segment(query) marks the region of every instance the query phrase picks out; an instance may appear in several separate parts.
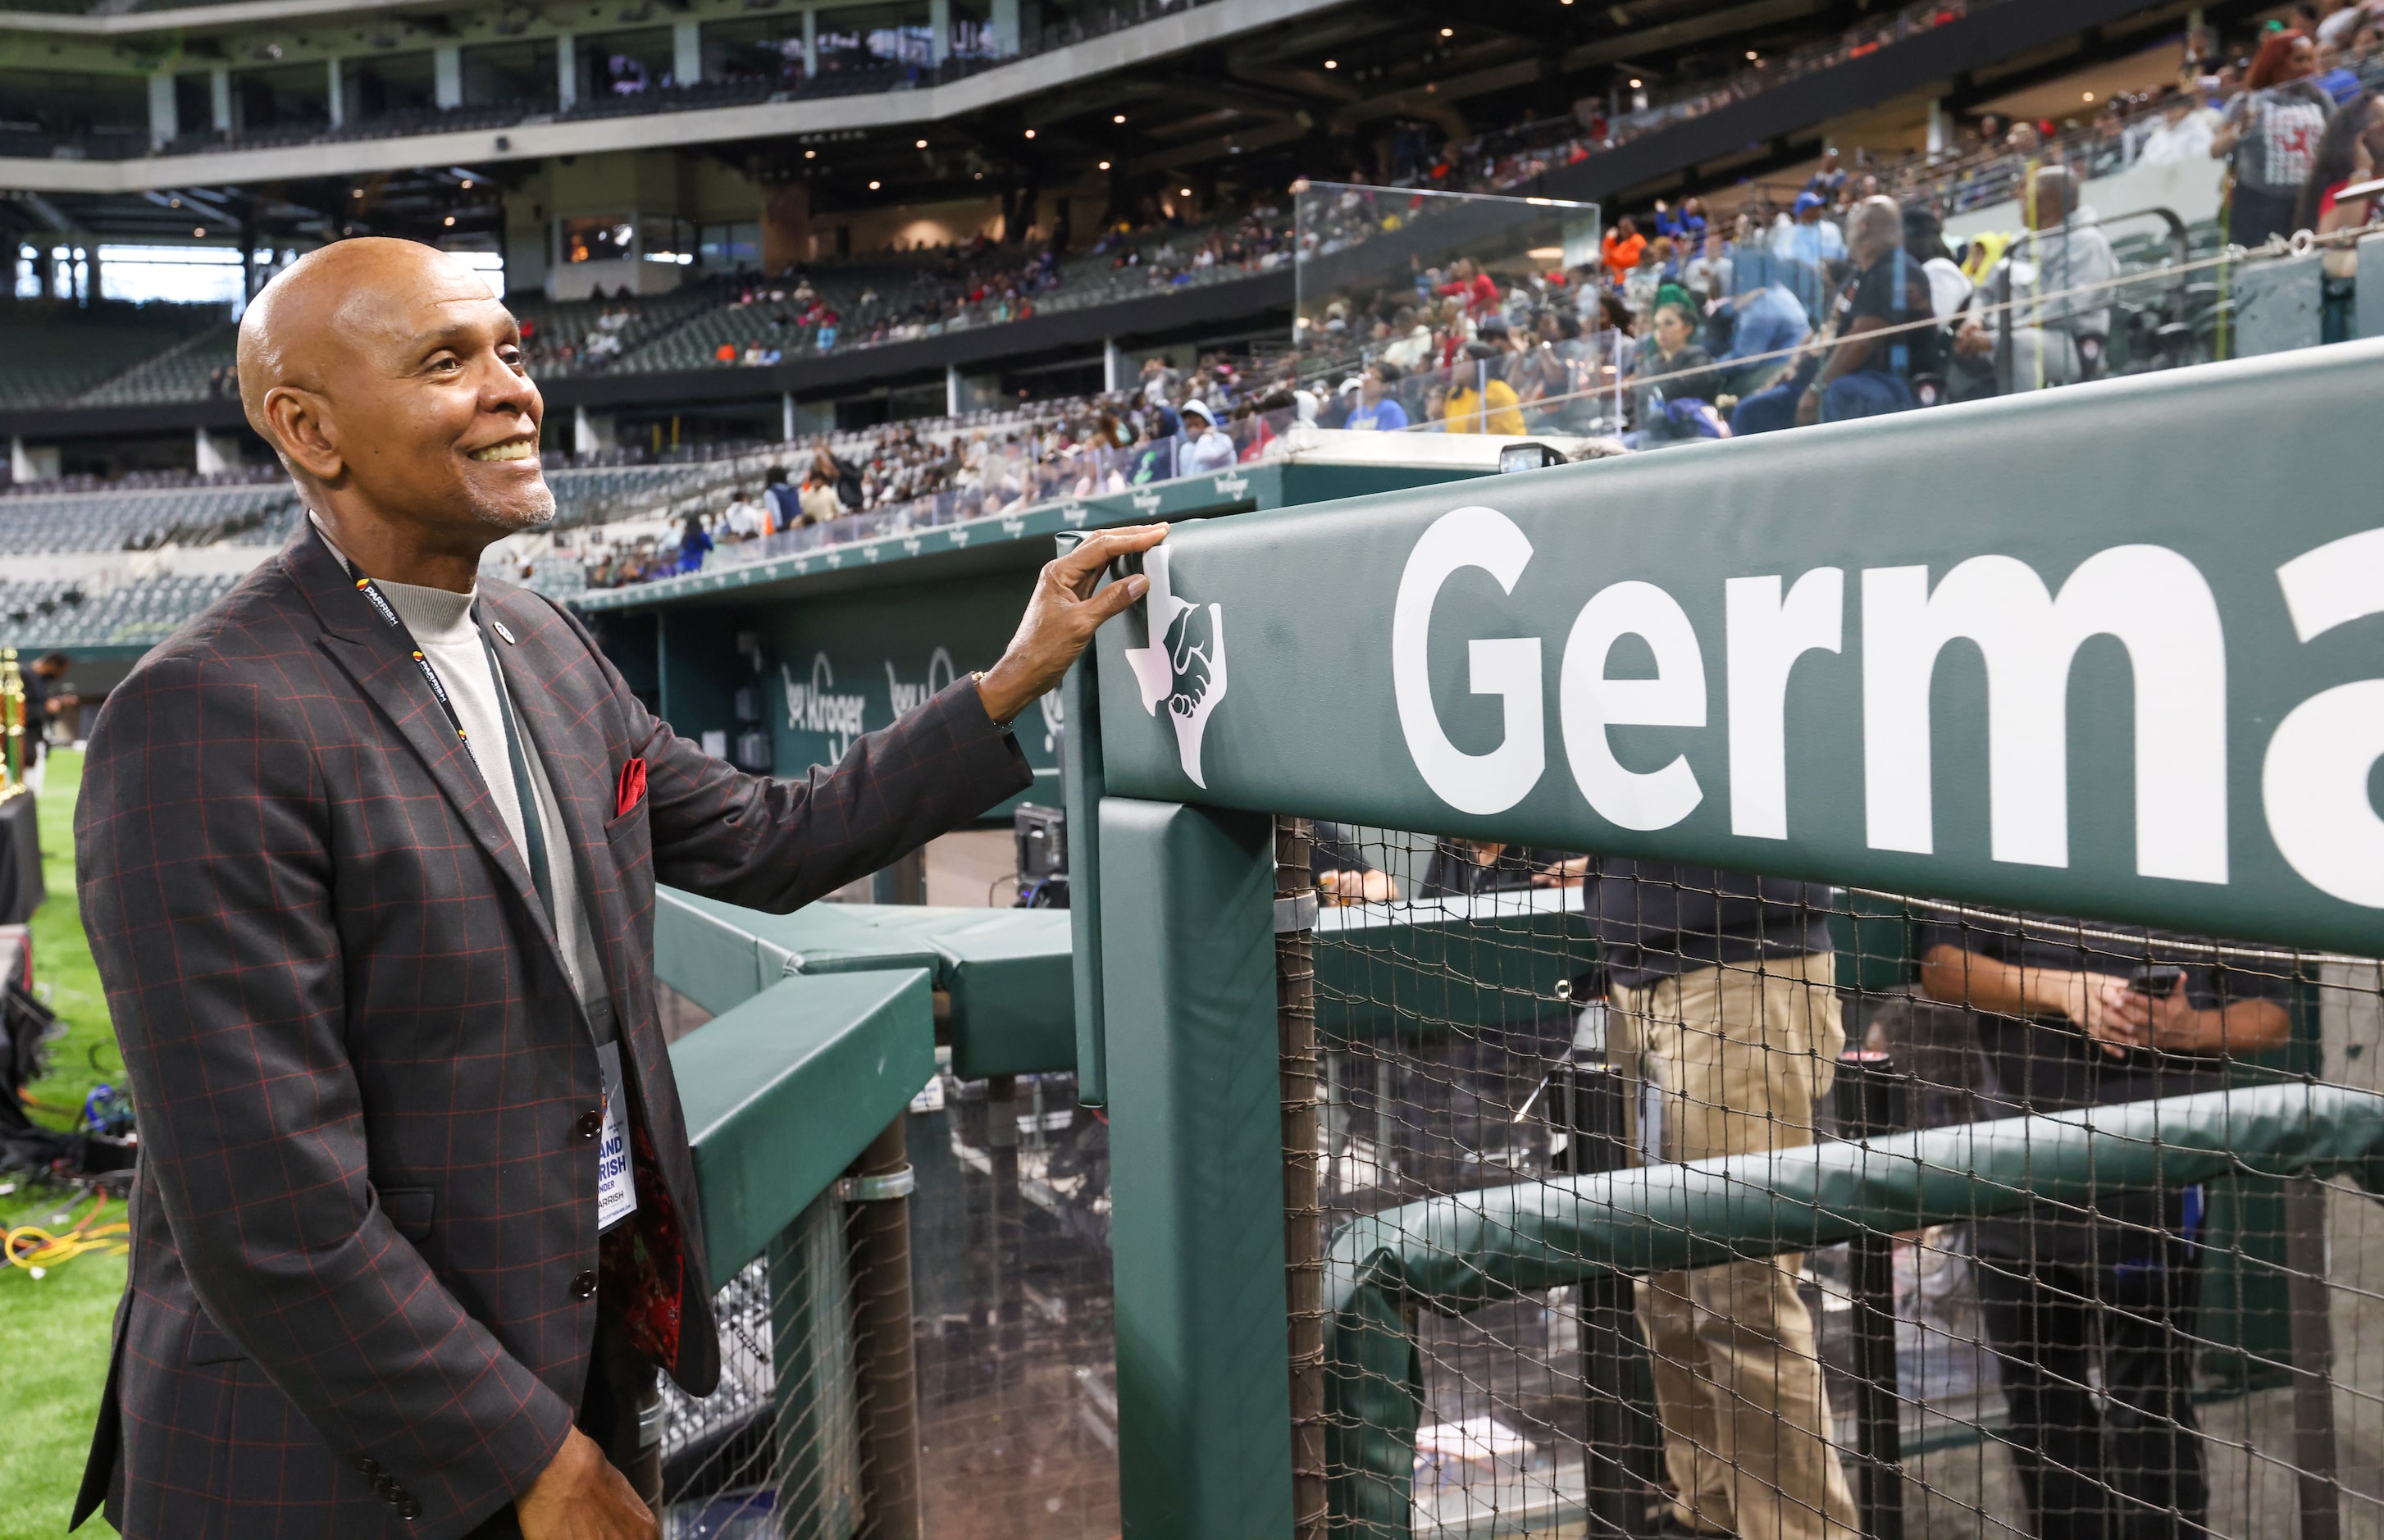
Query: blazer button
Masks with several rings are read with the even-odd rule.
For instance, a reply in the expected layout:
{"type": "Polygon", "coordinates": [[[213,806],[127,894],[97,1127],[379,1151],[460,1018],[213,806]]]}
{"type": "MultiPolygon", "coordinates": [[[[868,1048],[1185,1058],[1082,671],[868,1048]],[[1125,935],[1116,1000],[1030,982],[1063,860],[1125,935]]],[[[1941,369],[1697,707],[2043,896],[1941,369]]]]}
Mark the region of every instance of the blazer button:
{"type": "Polygon", "coordinates": [[[406,1496],[397,1507],[398,1516],[403,1520],[410,1522],[419,1518],[422,1510],[419,1502],[411,1496],[406,1496]]]}
{"type": "Polygon", "coordinates": [[[570,1286],[572,1297],[578,1300],[585,1300],[594,1297],[598,1290],[598,1277],[594,1271],[584,1271],[575,1275],[570,1286]]]}
{"type": "Polygon", "coordinates": [[[600,1110],[591,1110],[582,1113],[577,1121],[577,1134],[584,1139],[595,1139],[601,1132],[603,1124],[603,1115],[600,1110]]]}
{"type": "Polygon", "coordinates": [[[368,1456],[358,1456],[354,1463],[356,1470],[368,1480],[379,1477],[381,1473],[381,1468],[376,1459],[368,1456]]]}

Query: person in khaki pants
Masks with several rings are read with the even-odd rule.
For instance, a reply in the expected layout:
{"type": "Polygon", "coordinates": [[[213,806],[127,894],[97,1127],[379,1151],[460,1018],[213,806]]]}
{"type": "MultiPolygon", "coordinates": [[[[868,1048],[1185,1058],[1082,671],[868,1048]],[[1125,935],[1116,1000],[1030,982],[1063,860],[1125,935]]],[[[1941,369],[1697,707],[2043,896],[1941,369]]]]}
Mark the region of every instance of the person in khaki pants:
{"type": "MultiPolygon", "coordinates": [[[[1602,858],[1587,885],[1586,906],[1607,962],[1610,992],[1607,1052],[1633,1087],[1626,1124],[1639,1159],[1682,1161],[1797,1147],[1814,1142],[1814,1104],[1830,1090],[1844,1039],[1826,916],[1835,890],[1779,878],[1602,858]]],[[[1665,1530],[1756,1540],[1856,1540],[1855,1501],[1829,1438],[1830,1418],[1813,1318],[1794,1286],[1802,1256],[1792,1254],[1658,1274],[1637,1285],[1638,1314],[1651,1353],[1667,1471],[1675,1493],[1665,1530]]]]}

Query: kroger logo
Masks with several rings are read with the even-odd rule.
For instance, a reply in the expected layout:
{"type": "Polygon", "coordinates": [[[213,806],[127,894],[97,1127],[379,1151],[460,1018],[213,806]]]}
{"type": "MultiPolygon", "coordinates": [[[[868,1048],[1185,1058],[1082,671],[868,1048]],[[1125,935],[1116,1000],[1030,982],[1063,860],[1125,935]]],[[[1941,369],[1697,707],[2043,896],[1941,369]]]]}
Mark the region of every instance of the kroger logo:
{"type": "Polygon", "coordinates": [[[864,696],[835,693],[834,671],[824,652],[814,655],[808,681],[797,682],[785,664],[780,665],[788,730],[825,735],[830,739],[830,761],[839,760],[863,730],[864,696]]]}

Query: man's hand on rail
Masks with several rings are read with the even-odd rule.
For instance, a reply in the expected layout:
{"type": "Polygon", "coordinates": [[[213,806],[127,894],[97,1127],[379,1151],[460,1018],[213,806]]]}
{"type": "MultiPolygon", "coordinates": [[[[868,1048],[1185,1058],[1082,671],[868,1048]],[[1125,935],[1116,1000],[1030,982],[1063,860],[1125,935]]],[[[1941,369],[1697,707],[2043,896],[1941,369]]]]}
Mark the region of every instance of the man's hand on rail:
{"type": "Polygon", "coordinates": [[[1009,722],[1054,687],[1088,643],[1099,625],[1143,597],[1149,579],[1137,572],[1096,593],[1095,588],[1104,568],[1117,556],[1147,551],[1165,540],[1168,526],[1158,524],[1116,528],[1097,534],[1044,565],[1017,631],[1000,660],[977,681],[987,712],[995,722],[1009,722]]]}

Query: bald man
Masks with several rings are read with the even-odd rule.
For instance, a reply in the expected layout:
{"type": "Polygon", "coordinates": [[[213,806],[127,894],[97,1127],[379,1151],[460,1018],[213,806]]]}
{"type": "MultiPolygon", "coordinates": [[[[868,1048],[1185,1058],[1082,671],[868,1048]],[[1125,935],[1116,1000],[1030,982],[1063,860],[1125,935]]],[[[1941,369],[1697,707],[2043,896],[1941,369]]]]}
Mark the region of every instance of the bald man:
{"type": "Polygon", "coordinates": [[[871,872],[1031,784],[1008,723],[1054,685],[1101,621],[1141,593],[1141,578],[1092,592],[1104,563],[1160,540],[1161,527],[1107,532],[1045,568],[1005,654],[801,781],[740,775],[650,716],[568,610],[478,574],[485,547],[553,515],[539,453],[543,403],[523,366],[516,324],[474,272],[426,246],[361,239],[312,253],[271,282],[242,322],[238,366],[248,419],[276,450],[311,515],[288,546],[145,659],[110,698],[93,736],[76,825],[84,915],[142,1115],[130,1280],[76,1524],[100,1506],[130,1540],[521,1536],[528,1540],[644,1540],[656,1534],[658,1370],[700,1397],[719,1378],[700,1210],[681,1111],[656,1013],[651,943],[654,882],[781,913],[871,872]]]}
{"type": "Polygon", "coordinates": [[[1918,404],[1912,384],[1915,374],[1935,373],[1939,360],[1933,306],[1926,269],[1906,248],[1903,213],[1894,199],[1877,194],[1857,201],[1848,217],[1847,242],[1855,272],[1843,288],[1831,314],[1837,340],[1797,403],[1797,424],[1842,420],[1911,409],[1918,404]]]}

